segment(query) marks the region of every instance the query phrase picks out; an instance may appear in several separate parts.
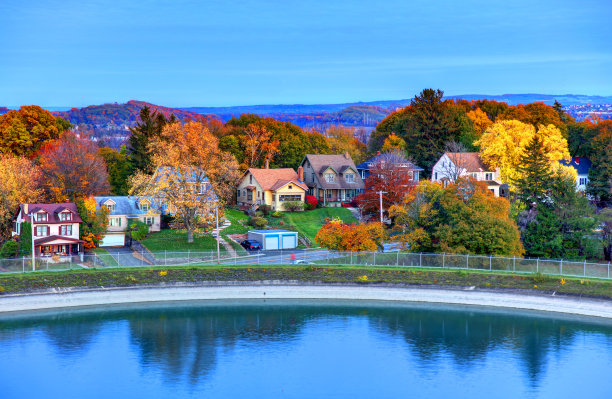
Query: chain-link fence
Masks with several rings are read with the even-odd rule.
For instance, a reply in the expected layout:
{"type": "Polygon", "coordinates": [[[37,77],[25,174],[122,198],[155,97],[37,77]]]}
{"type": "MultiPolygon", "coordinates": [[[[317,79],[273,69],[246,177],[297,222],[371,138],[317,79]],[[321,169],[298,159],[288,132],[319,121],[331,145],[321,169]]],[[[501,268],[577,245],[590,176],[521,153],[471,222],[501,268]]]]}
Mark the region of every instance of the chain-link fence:
{"type": "Polygon", "coordinates": [[[227,253],[217,255],[216,251],[191,251],[181,252],[171,251],[157,252],[108,249],[110,250],[76,256],[39,257],[33,262],[31,257],[24,257],[9,259],[0,259],[0,272],[17,273],[25,273],[35,271],[74,270],[127,267],[176,266],[235,265],[277,265],[300,264],[350,266],[413,267],[476,270],[515,273],[536,273],[559,276],[601,278],[610,279],[611,267],[610,263],[595,263],[584,261],[576,261],[471,255],[394,252],[390,253],[372,252],[339,252],[322,249],[298,250],[287,250],[256,252],[246,256],[233,256],[227,253]]]}

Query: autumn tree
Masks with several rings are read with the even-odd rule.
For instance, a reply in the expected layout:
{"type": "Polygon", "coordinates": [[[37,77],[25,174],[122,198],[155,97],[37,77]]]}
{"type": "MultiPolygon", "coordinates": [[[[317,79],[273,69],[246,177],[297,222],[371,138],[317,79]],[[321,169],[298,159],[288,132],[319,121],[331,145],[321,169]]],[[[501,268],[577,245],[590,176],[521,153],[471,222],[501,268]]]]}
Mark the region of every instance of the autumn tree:
{"type": "Polygon", "coordinates": [[[42,176],[40,168],[27,158],[14,156],[9,154],[0,154],[0,237],[6,238],[10,236],[11,224],[11,220],[20,203],[34,203],[42,200],[44,193],[40,185],[42,176]]]}
{"type": "Polygon", "coordinates": [[[331,250],[359,252],[362,251],[375,251],[379,249],[386,237],[386,233],[382,224],[378,223],[363,224],[359,225],[353,224],[349,225],[345,224],[339,219],[332,219],[322,227],[315,237],[315,242],[320,246],[331,250]]]}
{"type": "Polygon", "coordinates": [[[193,242],[195,231],[201,226],[209,223],[215,209],[232,197],[239,176],[237,162],[233,156],[220,150],[217,139],[202,122],[190,121],[184,124],[177,122],[165,126],[160,137],[153,140],[149,148],[155,173],[151,175],[139,172],[131,179],[132,185],[131,194],[147,196],[158,204],[162,204],[172,211],[176,221],[187,230],[187,242],[193,242]]]}
{"type": "Polygon", "coordinates": [[[341,154],[348,153],[351,157],[355,164],[359,164],[365,160],[366,152],[366,146],[355,137],[354,129],[340,125],[331,125],[325,132],[325,137],[327,138],[327,142],[332,153],[341,154]]]}
{"type": "Polygon", "coordinates": [[[612,203],[612,120],[600,121],[591,128],[596,132],[591,142],[591,156],[592,166],[589,171],[589,179],[587,192],[595,198],[599,206],[603,207],[612,203]]]}
{"type": "MultiPolygon", "coordinates": [[[[536,129],[531,125],[515,120],[503,120],[495,123],[488,128],[476,143],[481,149],[480,155],[483,161],[495,168],[500,167],[501,180],[509,184],[512,190],[516,188],[513,184],[522,176],[519,168],[521,157],[529,143],[536,134],[536,129]]],[[[566,173],[575,175],[575,171],[559,165],[558,161],[570,159],[567,141],[563,136],[560,130],[553,125],[546,126],[540,125],[537,132],[541,138],[544,151],[549,162],[556,168],[566,169],[566,173]]]]}
{"type": "Polygon", "coordinates": [[[103,158],[107,168],[111,193],[118,196],[124,196],[128,194],[129,188],[129,183],[128,181],[131,174],[131,166],[127,152],[126,146],[121,146],[120,151],[107,147],[103,147],[99,149],[99,153],[103,158]]]}
{"type": "Polygon", "coordinates": [[[42,172],[42,184],[49,198],[57,202],[68,200],[74,201],[78,198],[108,194],[110,190],[106,165],[95,144],[90,140],[79,137],[73,132],[69,131],[61,134],[59,139],[47,144],[41,149],[39,161],[42,172]]]}
{"type": "Polygon", "coordinates": [[[34,155],[43,145],[59,137],[60,133],[70,128],[70,123],[61,118],[54,116],[49,112],[36,105],[23,106],[18,110],[12,110],[4,114],[0,115],[0,153],[6,153],[30,157],[34,155]]]}
{"type": "Polygon", "coordinates": [[[406,143],[403,139],[392,132],[384,141],[380,151],[385,152],[389,152],[398,150],[404,152],[406,151],[406,143]]]}
{"type": "Polygon", "coordinates": [[[146,172],[151,172],[152,163],[148,145],[154,140],[159,138],[163,129],[167,124],[176,122],[176,118],[173,114],[167,119],[163,114],[156,111],[151,112],[151,110],[148,106],[144,106],[140,111],[139,117],[140,121],[132,128],[130,128],[131,134],[128,140],[128,149],[131,165],[133,170],[140,170],[146,172]]]}
{"type": "Polygon", "coordinates": [[[472,121],[476,135],[479,138],[484,132],[493,122],[489,118],[486,113],[479,108],[475,108],[477,109],[467,112],[468,118],[472,121]]]}
{"type": "Polygon", "coordinates": [[[89,248],[94,248],[99,246],[105,236],[108,224],[108,216],[110,212],[106,206],[97,207],[96,200],[92,197],[81,197],[75,201],[79,215],[83,221],[80,225],[79,231],[81,240],[85,241],[84,247],[89,248]]]}
{"type": "Polygon", "coordinates": [[[392,206],[389,212],[396,222],[393,231],[395,239],[403,243],[404,247],[416,251],[508,255],[521,255],[523,250],[517,225],[509,216],[509,203],[506,199],[494,197],[484,184],[469,178],[461,178],[455,183],[444,187],[436,183],[424,181],[408,196],[403,204],[392,206]]]}
{"type": "Polygon", "coordinates": [[[357,201],[362,212],[371,215],[378,214],[380,210],[380,193],[382,190],[382,205],[384,214],[387,214],[388,209],[393,205],[402,203],[406,195],[410,193],[414,188],[416,184],[412,169],[415,166],[399,151],[395,151],[382,154],[378,157],[378,161],[370,168],[370,172],[366,180],[365,189],[364,193],[357,197],[357,201]]]}
{"type": "Polygon", "coordinates": [[[261,160],[269,163],[279,151],[278,147],[280,143],[278,139],[272,139],[272,134],[266,127],[260,124],[250,124],[244,131],[245,138],[244,142],[246,155],[245,160],[244,169],[255,167],[259,165],[261,160]]]}

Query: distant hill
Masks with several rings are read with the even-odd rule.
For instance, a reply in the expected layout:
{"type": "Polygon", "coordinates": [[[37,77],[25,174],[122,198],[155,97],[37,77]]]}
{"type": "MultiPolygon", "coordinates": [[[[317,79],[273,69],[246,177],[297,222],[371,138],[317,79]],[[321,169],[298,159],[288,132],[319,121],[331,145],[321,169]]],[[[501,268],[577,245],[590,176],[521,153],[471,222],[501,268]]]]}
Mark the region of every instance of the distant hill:
{"type": "Polygon", "coordinates": [[[53,114],[62,117],[75,125],[83,124],[95,127],[99,127],[111,125],[122,126],[122,125],[131,126],[135,125],[138,120],[140,111],[144,106],[149,106],[151,109],[161,113],[168,117],[173,114],[181,120],[194,119],[201,117],[201,115],[193,112],[179,109],[160,106],[140,101],[131,100],[124,104],[120,104],[114,103],[110,104],[94,105],[82,108],[73,108],[67,111],[52,111],[53,114]]]}

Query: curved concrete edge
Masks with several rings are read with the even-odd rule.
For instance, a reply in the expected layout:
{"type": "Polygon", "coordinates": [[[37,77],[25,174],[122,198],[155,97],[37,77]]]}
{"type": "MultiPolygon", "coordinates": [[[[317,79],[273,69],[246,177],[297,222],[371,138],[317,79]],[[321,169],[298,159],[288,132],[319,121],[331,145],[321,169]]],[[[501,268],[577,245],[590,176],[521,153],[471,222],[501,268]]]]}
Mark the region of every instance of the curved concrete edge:
{"type": "Polygon", "coordinates": [[[0,313],[56,309],[75,307],[175,301],[206,300],[266,299],[289,299],[368,300],[418,302],[484,306],[552,312],[612,319],[612,301],[554,296],[525,295],[485,291],[437,289],[401,287],[347,286],[336,286],[261,284],[262,285],[192,286],[184,286],[125,288],[113,288],[78,291],[65,291],[53,293],[0,296],[0,313]]]}

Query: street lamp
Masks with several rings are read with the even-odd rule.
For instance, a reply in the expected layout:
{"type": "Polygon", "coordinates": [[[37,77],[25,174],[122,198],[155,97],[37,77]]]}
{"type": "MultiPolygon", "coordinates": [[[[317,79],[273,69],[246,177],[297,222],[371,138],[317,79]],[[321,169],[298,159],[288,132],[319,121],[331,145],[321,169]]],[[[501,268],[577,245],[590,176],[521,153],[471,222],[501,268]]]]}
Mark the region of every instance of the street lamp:
{"type": "Polygon", "coordinates": [[[382,198],[382,194],[386,193],[388,192],[379,191],[379,199],[380,217],[380,222],[383,223],[383,211],[382,198]]]}

